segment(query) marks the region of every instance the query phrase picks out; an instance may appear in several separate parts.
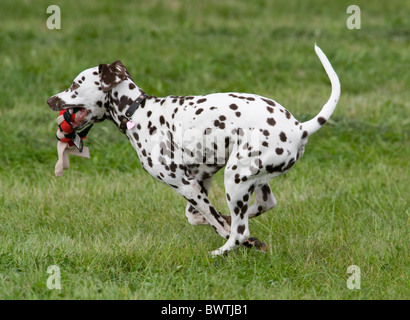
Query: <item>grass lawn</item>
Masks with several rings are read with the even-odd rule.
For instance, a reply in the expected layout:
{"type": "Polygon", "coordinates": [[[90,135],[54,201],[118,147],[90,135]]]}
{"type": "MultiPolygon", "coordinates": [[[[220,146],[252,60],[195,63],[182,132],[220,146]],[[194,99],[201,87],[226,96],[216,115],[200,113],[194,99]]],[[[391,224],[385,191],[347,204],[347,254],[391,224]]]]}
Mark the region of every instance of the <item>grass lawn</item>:
{"type": "MultiPolygon", "coordinates": [[[[163,0],[118,2],[105,0],[74,2],[54,0],[61,10],[61,30],[49,30],[46,25],[48,1],[21,1],[2,0],[0,15],[0,299],[408,299],[410,295],[409,259],[410,65],[410,3],[403,1],[354,1],[361,8],[361,30],[351,30],[346,27],[348,1],[228,1],[213,0],[201,1],[163,0]],[[188,225],[184,213],[186,201],[142,170],[134,149],[114,125],[108,122],[95,125],[85,141],[91,152],[91,160],[71,157],[71,167],[60,179],[54,176],[56,153],[56,114],[47,107],[46,99],[70,86],[72,79],[84,69],[117,60],[124,63],[138,85],[149,94],[158,96],[202,94],[227,91],[256,93],[277,100],[303,122],[316,115],[330,95],[330,83],[314,51],[315,42],[323,49],[339,76],[342,87],[341,99],[331,120],[310,139],[303,157],[288,174],[272,181],[271,186],[278,201],[277,207],[250,222],[251,234],[267,242],[268,254],[241,248],[224,257],[211,258],[209,252],[225,243],[210,227],[188,225]],[[49,290],[46,285],[49,265],[57,265],[61,272],[61,290],[49,290]],[[357,265],[361,271],[361,289],[347,289],[347,267],[357,265]]],[[[220,171],[213,184],[210,199],[224,214],[228,213],[224,195],[223,175],[220,171]]]]}

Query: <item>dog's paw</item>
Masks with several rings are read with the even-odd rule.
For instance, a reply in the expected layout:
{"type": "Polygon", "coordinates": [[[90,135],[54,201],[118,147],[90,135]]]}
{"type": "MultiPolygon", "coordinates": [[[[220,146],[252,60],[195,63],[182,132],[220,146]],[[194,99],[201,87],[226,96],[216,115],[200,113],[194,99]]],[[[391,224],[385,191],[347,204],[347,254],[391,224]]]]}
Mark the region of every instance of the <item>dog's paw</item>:
{"type": "Polygon", "coordinates": [[[227,255],[227,252],[229,251],[218,249],[216,250],[215,250],[210,253],[212,258],[215,258],[219,256],[227,255]]]}
{"type": "Polygon", "coordinates": [[[267,252],[267,245],[265,242],[261,242],[258,238],[254,237],[251,237],[246,241],[242,244],[246,247],[251,248],[253,247],[262,252],[265,253],[267,252]]]}

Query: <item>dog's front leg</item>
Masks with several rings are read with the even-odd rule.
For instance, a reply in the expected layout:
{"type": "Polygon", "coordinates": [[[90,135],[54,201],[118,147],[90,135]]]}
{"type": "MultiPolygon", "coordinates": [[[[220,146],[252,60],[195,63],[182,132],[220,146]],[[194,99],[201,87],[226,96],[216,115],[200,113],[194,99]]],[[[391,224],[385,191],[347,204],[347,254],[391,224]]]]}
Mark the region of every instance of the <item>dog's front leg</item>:
{"type": "Polygon", "coordinates": [[[217,210],[211,203],[204,189],[196,179],[185,177],[181,179],[185,183],[182,185],[172,187],[187,200],[194,210],[198,211],[205,219],[214,229],[217,233],[225,239],[229,239],[230,227],[228,221],[222,217],[222,216],[217,210]]]}
{"type": "MultiPolygon", "coordinates": [[[[189,201],[186,207],[185,214],[188,221],[191,225],[209,225],[208,221],[205,218],[199,211],[194,208],[190,202],[189,201]]],[[[202,181],[197,182],[203,187],[203,190],[207,196],[212,183],[213,177],[211,177],[206,179],[201,182],[202,181]]]]}

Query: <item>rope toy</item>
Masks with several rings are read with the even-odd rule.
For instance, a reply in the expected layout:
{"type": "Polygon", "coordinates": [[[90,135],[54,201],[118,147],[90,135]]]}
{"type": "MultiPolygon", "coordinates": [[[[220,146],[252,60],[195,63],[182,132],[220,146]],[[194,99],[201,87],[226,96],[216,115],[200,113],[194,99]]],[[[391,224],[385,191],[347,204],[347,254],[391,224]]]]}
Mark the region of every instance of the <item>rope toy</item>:
{"type": "Polygon", "coordinates": [[[57,146],[58,160],[55,166],[55,176],[63,176],[63,170],[69,169],[69,161],[68,154],[72,154],[81,157],[90,158],[89,152],[88,148],[83,146],[83,141],[88,133],[92,126],[92,125],[85,128],[85,129],[78,133],[73,129],[72,124],[75,120],[76,114],[79,109],[66,109],[60,111],[57,119],[58,129],[56,135],[58,140],[57,146]]]}

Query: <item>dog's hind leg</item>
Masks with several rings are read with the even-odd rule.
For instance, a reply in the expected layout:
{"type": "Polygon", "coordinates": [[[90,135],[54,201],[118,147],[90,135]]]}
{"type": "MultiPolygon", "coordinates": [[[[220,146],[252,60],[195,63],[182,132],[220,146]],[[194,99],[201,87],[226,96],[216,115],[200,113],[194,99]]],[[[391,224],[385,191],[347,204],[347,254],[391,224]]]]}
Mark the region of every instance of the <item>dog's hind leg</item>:
{"type": "MultiPolygon", "coordinates": [[[[246,220],[246,227],[238,222],[238,219],[233,218],[231,213],[232,223],[235,221],[236,231],[232,233],[230,225],[230,217],[223,216],[218,211],[210,202],[204,189],[197,180],[186,177],[182,179],[184,184],[179,186],[170,186],[173,188],[186,199],[193,208],[199,212],[214,229],[218,235],[229,241],[224,245],[223,250],[219,249],[211,253],[215,256],[230,250],[240,245],[248,247],[259,247],[262,245],[257,238],[249,238],[249,232],[247,227],[247,216],[243,215],[238,215],[246,220]],[[229,240],[232,234],[236,236],[232,242],[229,240]]],[[[248,203],[252,191],[247,191],[248,196],[242,196],[243,200],[248,203]]],[[[246,213],[247,203],[246,206],[242,206],[242,212],[246,213]]],[[[231,204],[230,209],[231,212],[237,212],[232,208],[231,204]]],[[[241,186],[244,187],[245,183],[241,186]]]]}
{"type": "Polygon", "coordinates": [[[269,183],[264,183],[266,184],[256,186],[255,189],[255,200],[254,202],[249,209],[249,218],[253,218],[258,216],[263,213],[275,207],[277,203],[276,199],[273,194],[271,189],[269,183]]]}
{"type": "Polygon", "coordinates": [[[230,166],[227,166],[225,170],[225,188],[228,205],[231,215],[231,229],[228,241],[220,248],[212,252],[213,255],[219,255],[243,245],[249,247],[261,244],[256,238],[249,238],[250,234],[248,225],[249,211],[249,206],[250,200],[254,187],[252,180],[247,178],[240,181],[234,177],[238,175],[236,171],[232,170],[230,166]]]}

